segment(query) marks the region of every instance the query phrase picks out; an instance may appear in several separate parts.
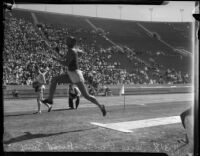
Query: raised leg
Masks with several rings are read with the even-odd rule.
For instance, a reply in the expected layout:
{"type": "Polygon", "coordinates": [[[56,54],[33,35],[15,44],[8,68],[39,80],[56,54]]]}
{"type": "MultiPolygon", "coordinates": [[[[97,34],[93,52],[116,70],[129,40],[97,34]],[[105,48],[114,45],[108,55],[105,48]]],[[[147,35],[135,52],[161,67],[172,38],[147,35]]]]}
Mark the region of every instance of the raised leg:
{"type": "Polygon", "coordinates": [[[103,114],[104,117],[106,115],[106,111],[104,105],[102,105],[97,101],[95,97],[89,94],[83,82],[79,82],[78,84],[77,82],[77,85],[83,96],[85,98],[91,102],[97,105],[101,110],[103,114]]]}

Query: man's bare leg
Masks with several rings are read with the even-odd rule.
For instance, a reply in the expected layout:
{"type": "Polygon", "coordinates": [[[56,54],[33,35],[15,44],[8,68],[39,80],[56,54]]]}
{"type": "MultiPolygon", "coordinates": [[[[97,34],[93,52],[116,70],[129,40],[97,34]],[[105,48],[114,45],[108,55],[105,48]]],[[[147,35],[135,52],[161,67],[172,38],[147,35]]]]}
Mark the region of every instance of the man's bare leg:
{"type": "Polygon", "coordinates": [[[68,75],[69,74],[62,74],[62,75],[54,77],[53,77],[50,85],[49,94],[47,99],[41,101],[49,108],[48,111],[49,112],[50,112],[52,107],[51,105],[53,104],[54,92],[55,94],[56,88],[58,83],[71,83],[71,81],[68,75]]]}
{"type": "Polygon", "coordinates": [[[79,82],[78,84],[77,82],[77,85],[79,89],[84,97],[85,98],[91,102],[95,104],[99,107],[102,112],[103,116],[107,115],[106,114],[105,106],[100,104],[96,99],[95,97],[89,94],[83,82],[79,82]]]}

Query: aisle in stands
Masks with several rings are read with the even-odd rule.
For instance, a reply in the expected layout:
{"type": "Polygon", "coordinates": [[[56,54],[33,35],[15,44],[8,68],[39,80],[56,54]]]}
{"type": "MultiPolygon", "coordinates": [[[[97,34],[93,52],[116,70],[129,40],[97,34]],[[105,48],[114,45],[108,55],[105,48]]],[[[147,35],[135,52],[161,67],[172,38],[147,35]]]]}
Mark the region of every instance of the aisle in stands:
{"type": "MultiPolygon", "coordinates": [[[[107,84],[111,84],[115,85],[124,83],[127,84],[162,84],[191,83],[191,72],[178,70],[174,68],[171,69],[166,66],[166,61],[169,65],[171,61],[166,59],[173,59],[179,57],[181,62],[183,56],[177,56],[177,54],[172,55],[161,50],[156,52],[150,50],[140,51],[134,47],[132,47],[125,45],[119,45],[124,49],[121,51],[116,47],[111,45],[105,40],[104,35],[110,35],[110,32],[106,32],[106,34],[97,32],[89,28],[83,28],[78,25],[76,26],[68,24],[63,27],[59,25],[55,26],[55,25],[43,22],[45,34],[52,45],[58,44],[63,54],[67,50],[64,38],[68,35],[74,35],[78,40],[78,45],[85,53],[80,56],[80,67],[87,82],[92,84],[93,87],[98,88],[98,86],[102,86],[107,84]],[[149,66],[144,63],[148,61],[149,66]],[[164,65],[163,58],[165,57],[165,63],[164,65]]],[[[47,47],[41,34],[40,31],[36,30],[32,22],[23,18],[16,17],[9,12],[6,19],[4,33],[5,31],[3,58],[4,62],[3,71],[3,75],[4,85],[10,85],[14,84],[21,85],[31,85],[34,78],[35,72],[38,68],[42,68],[51,69],[47,76],[47,83],[51,82],[51,77],[61,73],[66,69],[51,59],[52,53],[47,47]]]]}

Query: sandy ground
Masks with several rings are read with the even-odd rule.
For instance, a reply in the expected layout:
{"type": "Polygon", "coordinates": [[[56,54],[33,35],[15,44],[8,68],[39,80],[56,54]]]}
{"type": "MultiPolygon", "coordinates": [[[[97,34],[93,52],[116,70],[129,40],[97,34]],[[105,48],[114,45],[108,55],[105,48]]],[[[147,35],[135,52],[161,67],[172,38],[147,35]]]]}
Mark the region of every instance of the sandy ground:
{"type": "Polygon", "coordinates": [[[186,133],[181,123],[135,129],[130,133],[126,133],[90,124],[92,122],[96,122],[104,124],[147,119],[162,117],[178,116],[192,104],[192,94],[161,94],[159,95],[145,95],[125,96],[125,108],[124,105],[124,96],[102,97],[97,97],[98,100],[106,106],[107,112],[107,116],[103,117],[99,109],[94,105],[82,98],[80,106],[77,110],[69,110],[67,98],[54,99],[54,106],[52,111],[49,114],[45,106],[42,107],[43,113],[39,115],[34,113],[37,110],[36,99],[19,100],[4,100],[4,151],[56,151],[79,152],[164,152],[171,156],[185,156],[186,153],[191,150],[189,146],[184,144],[185,135],[186,133]]]}

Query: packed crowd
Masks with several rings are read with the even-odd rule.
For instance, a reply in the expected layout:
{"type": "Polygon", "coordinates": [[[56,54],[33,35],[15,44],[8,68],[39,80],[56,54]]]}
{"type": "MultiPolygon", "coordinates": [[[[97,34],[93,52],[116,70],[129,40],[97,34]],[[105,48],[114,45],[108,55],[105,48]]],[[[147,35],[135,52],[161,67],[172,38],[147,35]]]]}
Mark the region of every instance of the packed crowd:
{"type": "MultiPolygon", "coordinates": [[[[98,88],[98,86],[111,84],[115,85],[124,83],[131,84],[138,84],[175,83],[187,83],[191,82],[191,75],[187,74],[183,75],[180,71],[170,70],[172,69],[163,70],[161,65],[154,63],[149,64],[138,58],[138,53],[133,48],[123,47],[123,51],[114,46],[104,46],[100,44],[104,39],[103,38],[105,34],[98,33],[94,31],[85,29],[78,28],[67,25],[63,27],[55,26],[48,24],[43,24],[43,32],[53,46],[56,44],[60,49],[62,55],[67,49],[64,38],[68,35],[74,35],[78,40],[78,47],[84,51],[84,53],[80,55],[79,59],[80,67],[88,84],[92,84],[93,87],[98,88]],[[113,62],[109,62],[110,59],[119,52],[125,54],[128,60],[134,62],[134,64],[131,68],[135,70],[129,73],[129,70],[121,69],[121,62],[117,60],[113,62]]],[[[4,44],[3,59],[4,63],[3,70],[3,76],[4,84],[31,85],[36,75],[36,71],[41,68],[49,70],[46,76],[47,78],[47,82],[48,84],[53,76],[63,73],[66,69],[52,59],[53,53],[46,45],[40,31],[35,28],[32,23],[23,19],[18,19],[12,16],[5,21],[4,40],[4,44]]]]}

